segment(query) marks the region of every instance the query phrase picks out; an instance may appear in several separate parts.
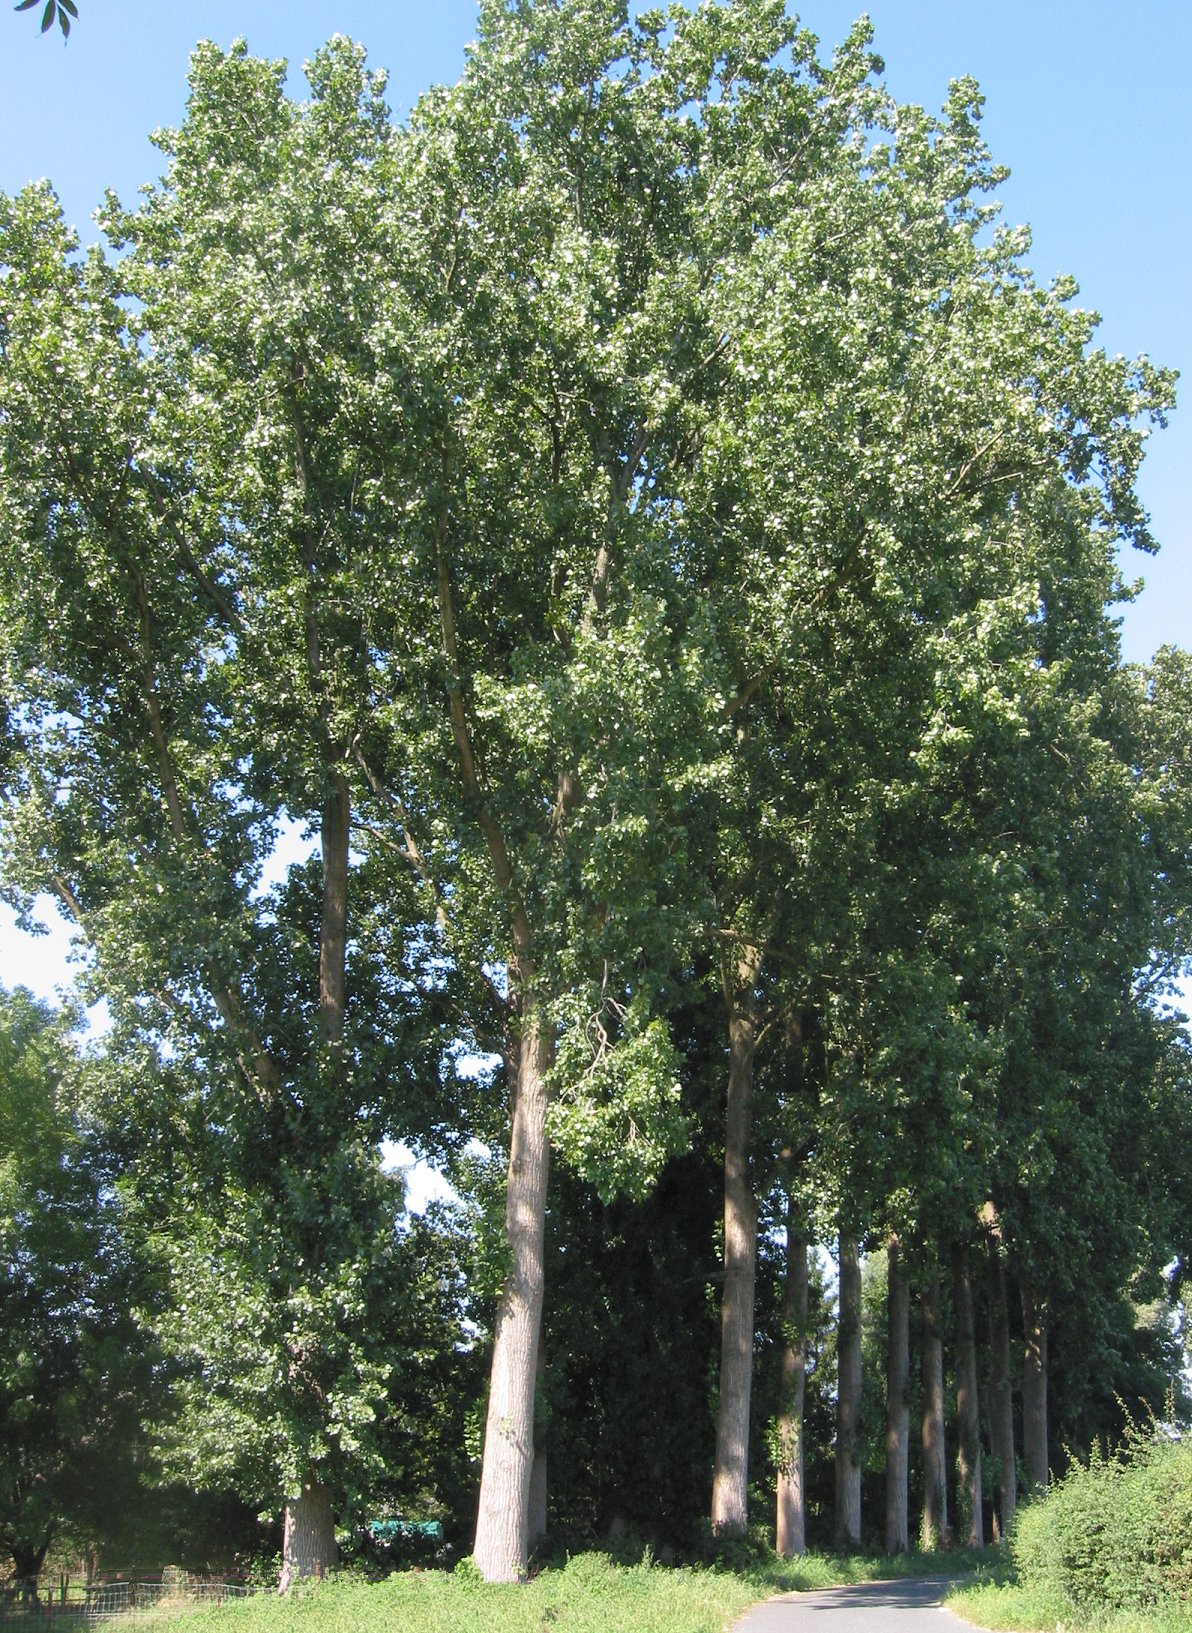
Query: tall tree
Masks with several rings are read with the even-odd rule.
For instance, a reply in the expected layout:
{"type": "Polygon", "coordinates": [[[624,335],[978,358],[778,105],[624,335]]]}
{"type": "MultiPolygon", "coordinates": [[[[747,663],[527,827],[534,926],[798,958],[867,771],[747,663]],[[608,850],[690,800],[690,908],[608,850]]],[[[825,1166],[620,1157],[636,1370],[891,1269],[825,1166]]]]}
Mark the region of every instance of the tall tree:
{"type": "MultiPolygon", "coordinates": [[[[388,139],[385,108],[359,52],[340,41],[311,64],[312,101],[302,110],[282,95],[282,68],[205,46],[195,56],[186,124],[165,139],[170,170],[133,215],[109,201],[108,231],[131,252],[117,264],[77,256],[45,188],[2,205],[3,258],[9,269],[3,330],[5,690],[19,727],[10,783],[9,878],[24,890],[52,889],[97,952],[96,976],[128,1037],[161,1052],[163,1082],[179,1079],[196,1141],[218,1129],[217,1190],[174,1194],[177,1251],[197,1274],[225,1234],[241,1300],[267,1314],[224,1330],[202,1296],[177,1310],[178,1339],[234,1397],[255,1370],[272,1380],[248,1436],[238,1434],[259,1502],[273,1485],[288,1507],[285,1576],[326,1568],[336,1554],[330,1493],[359,1461],[359,1435],[384,1397],[387,1366],[361,1321],[360,1275],[383,1189],[367,1139],[394,1125],[392,1089],[374,1079],[402,1050],[360,1055],[383,1016],[349,1000],[350,942],[358,997],[387,1003],[392,1035],[442,977],[404,971],[404,955],[349,926],[348,878],[353,832],[351,780],[373,703],[362,490],[372,476],[376,363],[365,338],[375,320],[376,186],[388,139]],[[256,888],[262,865],[285,818],[312,826],[322,862],[293,876],[283,901],[256,888]],[[221,1213],[193,1206],[203,1196],[222,1198],[221,1213]]],[[[228,1479],[227,1448],[199,1435],[197,1478],[228,1479]]]]}

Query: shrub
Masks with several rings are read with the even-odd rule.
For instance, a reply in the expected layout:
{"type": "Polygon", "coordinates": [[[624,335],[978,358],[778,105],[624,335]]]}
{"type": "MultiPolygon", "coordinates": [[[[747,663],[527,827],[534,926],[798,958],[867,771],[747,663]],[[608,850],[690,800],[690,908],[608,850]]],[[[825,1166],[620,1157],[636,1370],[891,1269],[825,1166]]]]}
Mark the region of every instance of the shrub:
{"type": "Polygon", "coordinates": [[[1134,1438],[1112,1457],[1095,1451],[1087,1465],[1075,1465],[1043,1498],[1022,1507],[1011,1541],[1012,1560],[1022,1586],[1059,1599],[1078,1611],[1130,1609],[1192,1599],[1192,1442],[1134,1438]]]}

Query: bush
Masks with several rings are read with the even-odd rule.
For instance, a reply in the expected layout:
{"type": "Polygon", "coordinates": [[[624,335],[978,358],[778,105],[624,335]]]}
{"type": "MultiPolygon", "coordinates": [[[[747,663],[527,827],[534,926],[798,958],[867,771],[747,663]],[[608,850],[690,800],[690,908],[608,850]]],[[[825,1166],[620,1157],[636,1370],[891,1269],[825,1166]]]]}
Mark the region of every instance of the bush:
{"type": "Polygon", "coordinates": [[[1043,1498],[1022,1507],[1011,1540],[1011,1554],[1019,1581],[1027,1588],[1057,1598],[1078,1611],[1110,1611],[1192,1601],[1192,1442],[1134,1438],[1113,1457],[1095,1452],[1087,1466],[1075,1465],[1043,1498]]]}

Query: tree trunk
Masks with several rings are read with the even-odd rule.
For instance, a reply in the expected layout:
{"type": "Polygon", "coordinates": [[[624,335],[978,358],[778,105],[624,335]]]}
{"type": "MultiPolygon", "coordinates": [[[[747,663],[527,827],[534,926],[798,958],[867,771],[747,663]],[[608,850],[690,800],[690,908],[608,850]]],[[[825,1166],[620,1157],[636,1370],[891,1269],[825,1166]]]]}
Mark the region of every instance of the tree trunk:
{"type": "Polygon", "coordinates": [[[505,1230],[509,1268],[497,1312],[474,1553],[475,1562],[486,1582],[516,1582],[527,1570],[530,1499],[534,1453],[535,1386],[544,1292],[544,1235],[549,1157],[546,1129],[547,1079],[551,1055],[550,1039],[533,1004],[528,1000],[523,1007],[523,1032],[519,1043],[508,1176],[505,1230]]]}
{"type": "Polygon", "coordinates": [[[323,894],[320,939],[319,981],[319,1004],[321,1021],[327,1038],[334,1043],[342,1037],[346,1005],[346,960],[351,809],[349,783],[341,771],[336,771],[322,811],[321,840],[323,867],[323,894]]]}
{"type": "Polygon", "coordinates": [[[989,1411],[991,1446],[996,1465],[998,1503],[996,1536],[1007,1537],[1015,1516],[1017,1503],[1017,1475],[1014,1433],[1009,1324],[1004,1263],[998,1242],[992,1233],[986,1236],[987,1274],[987,1296],[989,1315],[990,1351],[989,1411]]]}
{"type": "Polygon", "coordinates": [[[782,1312],[783,1346],[781,1368],[776,1517],[776,1552],[785,1559],[805,1553],[804,1425],[808,1304],[808,1246],[806,1227],[798,1213],[793,1198],[788,1198],[786,1241],[786,1266],[782,1312]]]}
{"type": "Polygon", "coordinates": [[[1020,1284],[1024,1337],[1022,1385],[1023,1417],[1023,1452],[1029,1488],[1034,1492],[1045,1491],[1049,1478],[1047,1377],[1047,1328],[1032,1286],[1024,1278],[1020,1284]]]}
{"type": "Polygon", "coordinates": [[[327,1489],[313,1475],[303,1481],[299,1494],[287,1501],[284,1518],[282,1566],[279,1581],[279,1593],[286,1594],[296,1579],[309,1577],[322,1577],[335,1566],[338,1557],[330,1498],[327,1489]]]}
{"type": "Polygon", "coordinates": [[[887,1386],[885,1547],[888,1555],[909,1552],[908,1483],[909,1457],[909,1416],[907,1399],[909,1386],[909,1288],[902,1266],[901,1244],[896,1236],[890,1236],[887,1246],[888,1283],[887,1326],[887,1386]]]}
{"type": "Polygon", "coordinates": [[[922,1443],[923,1471],[923,1505],[919,1543],[925,1551],[945,1545],[948,1535],[943,1350],[940,1326],[939,1276],[933,1272],[924,1285],[920,1298],[922,1321],[921,1359],[923,1388],[922,1443]]]}
{"type": "Polygon", "coordinates": [[[839,1242],[838,1375],[835,1462],[835,1538],[838,1548],[847,1549],[859,1546],[861,1537],[861,1478],[859,1435],[862,1388],[861,1310],[861,1276],[858,1243],[842,1233],[839,1242]]]}
{"type": "Polygon", "coordinates": [[[753,1354],[757,1213],[749,1172],[753,1064],[758,1030],[753,989],[761,963],[761,953],[748,947],[737,957],[725,990],[729,1009],[730,1052],[726,1112],[724,1222],[724,1281],[721,1311],[721,1355],[711,1522],[714,1535],[743,1534],[747,1523],[748,1454],[753,1354]]]}
{"type": "Polygon", "coordinates": [[[956,1242],[953,1247],[953,1277],[956,1341],[957,1471],[958,1539],[967,1547],[980,1548],[984,1542],[977,1364],[970,1254],[968,1242],[956,1242]]]}
{"type": "MultiPolygon", "coordinates": [[[[347,915],[351,809],[349,784],[341,772],[336,771],[323,807],[320,833],[323,868],[319,969],[319,1011],[323,1032],[329,1043],[336,1046],[342,1037],[346,1005],[347,915]]],[[[313,1470],[303,1482],[299,1495],[287,1499],[283,1530],[283,1555],[278,1591],[285,1594],[296,1577],[322,1576],[336,1564],[337,1548],[329,1491],[313,1470]]]]}
{"type": "Polygon", "coordinates": [[[50,1527],[42,1541],[37,1544],[9,1539],[7,1549],[13,1562],[13,1577],[22,1586],[22,1597],[28,1603],[36,1605],[39,1601],[39,1579],[48,1550],[56,1530],[56,1525],[50,1527]]]}

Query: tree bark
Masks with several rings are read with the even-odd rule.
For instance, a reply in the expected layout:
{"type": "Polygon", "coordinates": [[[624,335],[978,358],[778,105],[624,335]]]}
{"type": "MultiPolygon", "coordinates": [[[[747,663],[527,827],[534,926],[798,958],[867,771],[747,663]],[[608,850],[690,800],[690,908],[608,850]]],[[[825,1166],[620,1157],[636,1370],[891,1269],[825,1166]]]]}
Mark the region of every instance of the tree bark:
{"type": "Polygon", "coordinates": [[[1045,1490],[1049,1481],[1047,1370],[1047,1328],[1033,1286],[1023,1278],[1020,1285],[1024,1338],[1022,1385],[1023,1417],[1023,1452],[1029,1489],[1035,1493],[1045,1490]]]}
{"type": "Polygon", "coordinates": [[[547,1078],[551,1056],[550,1037],[531,999],[523,1007],[523,1028],[519,1044],[508,1177],[505,1230],[509,1266],[497,1313],[482,1466],[478,1518],[473,1557],[486,1582],[514,1582],[523,1577],[527,1569],[530,1499],[534,1453],[535,1386],[544,1294],[544,1234],[549,1158],[546,1130],[547,1078]]]}
{"type": "Polygon", "coordinates": [[[1004,1262],[998,1241],[992,1233],[986,1236],[987,1274],[987,1297],[989,1316],[990,1356],[989,1410],[991,1447],[996,1463],[998,1501],[997,1536],[1003,1538],[1008,1535],[1015,1516],[1017,1503],[1017,1475],[1014,1433],[1009,1323],[1004,1262]]]}
{"type": "Polygon", "coordinates": [[[312,1576],[320,1578],[335,1566],[338,1556],[329,1492],[312,1474],[303,1482],[299,1494],[287,1501],[284,1518],[282,1567],[279,1582],[279,1593],[286,1594],[295,1580],[312,1576]]]}
{"type": "Polygon", "coordinates": [[[338,1042],[342,1035],[346,1008],[346,964],[351,807],[349,783],[342,771],[336,770],[323,806],[321,828],[323,887],[319,971],[319,1007],[323,1030],[329,1041],[338,1042]]]}
{"type": "Polygon", "coordinates": [[[861,1535],[861,1474],[859,1448],[859,1433],[862,1387],[861,1314],[861,1276],[858,1243],[842,1233],[839,1242],[838,1388],[837,1395],[835,1463],[835,1539],[838,1547],[846,1549],[859,1546],[861,1535]]]}
{"type": "Polygon", "coordinates": [[[776,1515],[776,1552],[785,1559],[800,1556],[805,1552],[804,1417],[808,1305],[808,1238],[793,1198],[788,1198],[786,1241],[786,1261],[782,1313],[783,1348],[781,1366],[776,1515]]]}
{"type": "Polygon", "coordinates": [[[724,1222],[724,1279],[721,1312],[721,1351],[711,1523],[714,1535],[743,1534],[747,1524],[748,1455],[753,1355],[757,1212],[749,1171],[753,1067],[758,1031],[754,987],[763,957],[758,950],[747,947],[737,955],[725,987],[729,1011],[730,1051],[726,1116],[724,1222]]]}
{"type": "Polygon", "coordinates": [[[940,1303],[938,1275],[932,1271],[921,1292],[922,1338],[921,1354],[923,1393],[923,1410],[921,1430],[923,1469],[923,1504],[919,1542],[925,1551],[945,1545],[948,1533],[943,1350],[940,1326],[940,1303]]]}
{"type": "Polygon", "coordinates": [[[909,1355],[909,1285],[903,1272],[901,1246],[897,1236],[890,1236],[887,1246],[888,1281],[887,1326],[887,1415],[886,1434],[885,1547],[888,1555],[909,1552],[909,1421],[908,1398],[910,1364],[909,1355]]]}
{"type": "Polygon", "coordinates": [[[968,1242],[956,1242],[953,1247],[953,1285],[956,1335],[957,1476],[958,1538],[969,1548],[983,1547],[984,1534],[976,1346],[970,1254],[968,1242]]]}
{"type": "MultiPolygon", "coordinates": [[[[349,784],[342,772],[336,771],[323,807],[321,826],[323,873],[319,968],[319,1014],[324,1036],[335,1045],[342,1037],[346,1005],[347,910],[351,811],[349,784]]],[[[285,1594],[296,1577],[322,1576],[336,1564],[337,1549],[330,1493],[313,1470],[303,1482],[299,1495],[286,1501],[283,1531],[283,1553],[278,1592],[285,1594]]]]}

